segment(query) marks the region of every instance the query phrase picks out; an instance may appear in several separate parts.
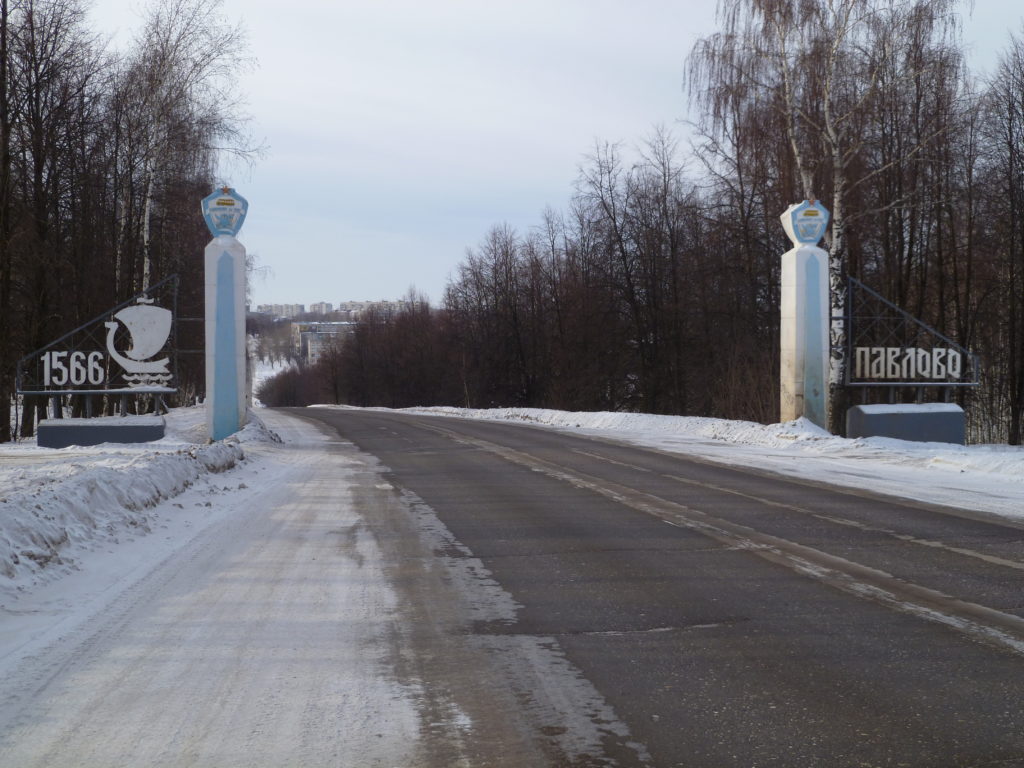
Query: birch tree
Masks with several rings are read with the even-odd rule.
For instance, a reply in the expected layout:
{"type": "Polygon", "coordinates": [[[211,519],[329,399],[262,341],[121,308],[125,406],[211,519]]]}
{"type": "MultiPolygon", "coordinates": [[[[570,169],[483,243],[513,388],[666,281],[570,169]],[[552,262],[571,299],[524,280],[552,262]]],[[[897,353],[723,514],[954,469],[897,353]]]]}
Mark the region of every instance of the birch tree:
{"type": "MultiPolygon", "coordinates": [[[[220,14],[221,0],[158,0],[150,4],[147,19],[121,78],[126,100],[125,116],[130,122],[126,131],[138,148],[141,179],[140,231],[142,244],[140,288],[149,288],[152,271],[152,225],[157,188],[168,175],[212,171],[217,152],[231,152],[247,158],[255,153],[245,134],[242,95],[237,89],[237,76],[251,65],[242,28],[229,25],[220,14]]],[[[132,175],[127,175],[124,183],[131,183],[132,175]]]]}
{"type": "MultiPolygon", "coordinates": [[[[862,150],[873,99],[879,94],[879,77],[904,43],[924,33],[939,33],[955,23],[954,0],[721,0],[718,10],[722,31],[697,43],[689,59],[688,81],[691,97],[707,116],[703,126],[712,136],[721,134],[737,102],[757,101],[772,105],[779,115],[804,199],[823,198],[832,215],[828,239],[832,325],[829,379],[829,427],[835,433],[842,432],[845,409],[844,393],[846,332],[845,315],[848,228],[853,218],[847,206],[852,189],[866,179],[852,175],[862,150]]],[[[905,163],[924,147],[928,137],[891,162],[905,163]]],[[[790,201],[779,201],[779,214],[790,201]]]]}
{"type": "Polygon", "coordinates": [[[1024,437],[1024,37],[1012,37],[1009,48],[1002,57],[993,78],[989,93],[990,160],[992,175],[990,210],[998,214],[989,217],[996,234],[996,260],[999,282],[997,307],[1001,310],[996,331],[1000,349],[994,351],[995,375],[1003,390],[1002,399],[1008,406],[1008,442],[1019,445],[1024,437]]]}

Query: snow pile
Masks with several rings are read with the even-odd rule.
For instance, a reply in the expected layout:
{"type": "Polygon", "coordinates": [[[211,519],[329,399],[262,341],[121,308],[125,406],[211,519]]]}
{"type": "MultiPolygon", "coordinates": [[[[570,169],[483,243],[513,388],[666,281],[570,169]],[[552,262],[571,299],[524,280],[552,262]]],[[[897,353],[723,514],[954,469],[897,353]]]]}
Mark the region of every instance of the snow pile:
{"type": "Polygon", "coordinates": [[[267,427],[262,419],[256,414],[250,410],[247,415],[247,423],[234,438],[243,443],[262,442],[266,442],[283,443],[282,438],[275,432],[267,427]]]}
{"type": "Polygon", "coordinates": [[[279,439],[256,417],[237,435],[217,443],[207,444],[204,408],[175,409],[167,416],[167,436],[158,442],[135,444],[108,444],[52,450],[25,443],[0,445],[0,576],[21,584],[46,581],[75,569],[75,550],[118,541],[120,537],[151,532],[154,523],[152,507],[187,490],[201,477],[231,469],[244,460],[243,442],[279,439]]]}
{"type": "Polygon", "coordinates": [[[805,419],[774,425],[700,417],[686,417],[614,412],[585,413],[523,408],[473,409],[433,407],[408,409],[407,412],[486,420],[517,421],[619,440],[717,462],[759,468],[813,481],[875,491],[930,503],[993,513],[1009,517],[1024,518],[1024,447],[1002,445],[959,445],[940,443],[921,443],[885,438],[837,438],[805,419]]]}

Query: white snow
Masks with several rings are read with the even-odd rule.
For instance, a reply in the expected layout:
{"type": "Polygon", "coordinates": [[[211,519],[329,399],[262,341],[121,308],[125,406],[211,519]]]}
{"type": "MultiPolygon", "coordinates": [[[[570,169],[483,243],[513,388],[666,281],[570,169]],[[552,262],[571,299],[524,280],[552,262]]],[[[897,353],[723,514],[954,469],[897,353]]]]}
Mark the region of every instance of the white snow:
{"type": "Polygon", "coordinates": [[[388,675],[384,655],[395,632],[396,599],[374,539],[365,531],[351,493],[362,465],[348,452],[327,449],[328,437],[314,427],[284,415],[264,413],[289,444],[255,418],[235,437],[207,445],[203,409],[178,409],[168,416],[169,436],[158,443],[44,450],[25,444],[0,447],[0,556],[7,569],[0,577],[0,746],[11,765],[169,764],[176,753],[210,765],[344,764],[357,755],[368,765],[413,765],[420,725],[412,691],[388,675]]]}
{"type": "Polygon", "coordinates": [[[296,363],[291,360],[267,360],[260,358],[253,358],[253,378],[252,382],[253,402],[254,407],[263,407],[263,405],[256,396],[260,387],[265,381],[290,368],[296,367],[296,363]]]}
{"type": "Polygon", "coordinates": [[[464,418],[517,421],[626,442],[721,463],[758,468],[808,480],[873,491],[918,501],[1024,519],[1024,448],[1018,446],[923,443],[884,438],[845,439],[833,436],[805,419],[774,425],[700,417],[687,417],[609,412],[589,413],[527,408],[471,409],[434,407],[405,409],[409,412],[464,418]]]}
{"type": "Polygon", "coordinates": [[[175,409],[167,418],[167,436],[158,442],[129,444],[108,443],[95,446],[54,449],[40,448],[30,441],[0,446],[0,596],[62,576],[76,568],[80,553],[105,547],[124,539],[150,533],[163,522],[155,507],[162,501],[173,498],[199,481],[235,466],[244,457],[240,441],[268,439],[257,418],[235,438],[206,446],[205,414],[201,408],[175,409]]]}
{"type": "Polygon", "coordinates": [[[32,441],[0,445],[0,674],[25,653],[80,622],[210,526],[230,513],[233,508],[211,501],[226,494],[238,496],[250,486],[259,487],[261,471],[267,470],[257,461],[246,461],[243,445],[254,446],[276,438],[256,417],[236,437],[208,445],[203,408],[174,409],[167,417],[167,437],[157,442],[49,449],[37,447],[32,441]]]}

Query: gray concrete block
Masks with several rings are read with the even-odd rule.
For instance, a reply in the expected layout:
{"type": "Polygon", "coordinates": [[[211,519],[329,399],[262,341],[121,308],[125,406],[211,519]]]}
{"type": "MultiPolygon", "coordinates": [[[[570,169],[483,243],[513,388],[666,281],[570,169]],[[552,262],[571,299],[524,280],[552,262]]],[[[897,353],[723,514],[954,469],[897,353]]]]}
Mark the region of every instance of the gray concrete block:
{"type": "Polygon", "coordinates": [[[165,419],[161,416],[129,416],[127,417],[102,417],[87,419],[50,419],[39,422],[37,433],[37,445],[41,447],[54,448],[63,448],[75,445],[86,446],[104,443],[134,443],[149,442],[161,439],[165,434],[165,419]]]}
{"type": "Polygon", "coordinates": [[[918,405],[864,405],[851,407],[846,414],[846,434],[848,438],[867,437],[885,437],[911,441],[952,443],[963,445],[965,441],[965,415],[963,410],[955,404],[934,403],[918,405]]]}

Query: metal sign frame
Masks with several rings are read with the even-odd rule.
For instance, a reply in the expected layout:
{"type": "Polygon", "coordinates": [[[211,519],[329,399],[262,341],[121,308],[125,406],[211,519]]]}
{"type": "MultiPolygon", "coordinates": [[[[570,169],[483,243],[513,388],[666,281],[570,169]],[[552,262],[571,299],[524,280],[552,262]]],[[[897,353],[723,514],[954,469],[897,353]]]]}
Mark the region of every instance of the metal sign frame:
{"type": "Polygon", "coordinates": [[[980,371],[978,356],[935,329],[919,320],[855,278],[848,276],[847,316],[846,321],[848,330],[846,348],[847,359],[845,385],[849,387],[935,387],[950,388],[978,386],[980,371]],[[867,380],[855,377],[856,349],[861,348],[901,349],[905,352],[921,348],[922,341],[932,345],[938,342],[959,355],[962,363],[962,376],[951,381],[949,374],[933,378],[867,380]]]}
{"type": "Polygon", "coordinates": [[[177,392],[178,371],[176,345],[178,316],[177,307],[179,278],[175,273],[43,347],[21,358],[17,364],[16,391],[18,395],[53,397],[65,395],[86,395],[171,394],[177,392]],[[136,360],[135,365],[141,369],[166,368],[169,376],[166,381],[153,384],[139,383],[132,385],[126,378],[126,371],[114,372],[115,367],[122,368],[103,351],[103,381],[121,379],[122,385],[101,387],[94,382],[99,350],[110,350],[109,340],[121,332],[116,329],[115,315],[133,305],[151,304],[158,297],[161,307],[171,312],[171,321],[166,340],[158,352],[164,349],[168,350],[168,367],[136,360]],[[43,359],[52,352],[60,353],[66,350],[82,382],[50,386],[47,366],[49,358],[43,359]]]}

